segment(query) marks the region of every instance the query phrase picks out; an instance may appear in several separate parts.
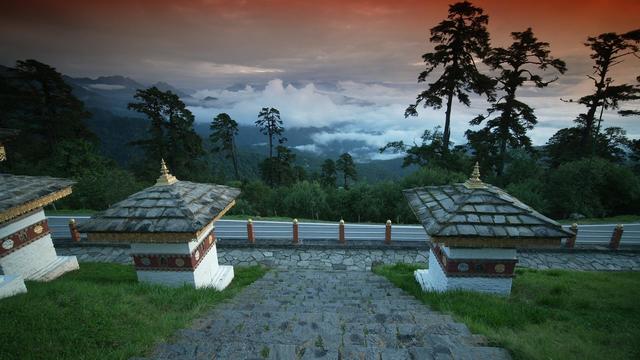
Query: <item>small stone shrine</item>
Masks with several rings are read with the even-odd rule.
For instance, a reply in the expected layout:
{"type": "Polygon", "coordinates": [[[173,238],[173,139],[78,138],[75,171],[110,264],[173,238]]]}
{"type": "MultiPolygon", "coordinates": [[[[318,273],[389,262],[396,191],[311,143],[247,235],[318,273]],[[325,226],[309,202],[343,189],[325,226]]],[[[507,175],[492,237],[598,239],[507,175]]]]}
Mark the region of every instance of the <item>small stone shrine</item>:
{"type": "Polygon", "coordinates": [[[424,291],[468,290],[509,295],[517,261],[517,248],[537,248],[560,247],[561,239],[572,237],[573,233],[563,229],[560,224],[542,215],[499,188],[482,182],[480,178],[479,167],[476,162],[471,178],[464,183],[441,186],[430,186],[404,190],[404,196],[431,239],[428,270],[416,270],[415,277],[424,291]]]}
{"type": "Polygon", "coordinates": [[[34,176],[21,176],[6,174],[0,174],[0,298],[6,297],[27,291],[23,280],[49,281],[69,271],[78,269],[78,263],[75,256],[57,256],[53,245],[43,207],[59,199],[71,194],[73,181],[57,178],[34,176]]]}
{"type": "Polygon", "coordinates": [[[218,265],[214,230],[216,221],[226,213],[235,203],[235,199],[240,193],[239,189],[218,185],[180,181],[170,174],[163,160],[161,166],[161,174],[155,185],[134,194],[80,225],[77,229],[87,234],[88,241],[130,243],[130,251],[139,281],[178,287],[186,284],[198,288],[210,286],[222,291],[234,277],[233,267],[218,265]]]}

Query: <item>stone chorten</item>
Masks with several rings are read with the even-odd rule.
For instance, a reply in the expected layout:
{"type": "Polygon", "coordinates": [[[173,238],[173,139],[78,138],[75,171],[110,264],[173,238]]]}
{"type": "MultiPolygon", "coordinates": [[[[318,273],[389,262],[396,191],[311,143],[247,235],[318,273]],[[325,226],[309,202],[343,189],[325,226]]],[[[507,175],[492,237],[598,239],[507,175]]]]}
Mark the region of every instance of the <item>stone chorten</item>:
{"type": "Polygon", "coordinates": [[[53,245],[43,207],[59,199],[71,194],[74,181],[50,177],[22,176],[6,174],[0,174],[0,298],[27,291],[23,280],[49,281],[69,271],[78,269],[78,263],[75,256],[57,256],[53,245]]]}
{"type": "Polygon", "coordinates": [[[464,183],[441,186],[429,186],[404,190],[404,195],[413,211],[424,227],[431,240],[429,259],[429,270],[416,270],[415,277],[425,291],[443,291],[459,289],[502,294],[506,295],[510,294],[514,271],[517,261],[517,248],[560,247],[561,239],[573,236],[573,233],[563,229],[559,223],[542,215],[501,189],[481,182],[479,168],[476,162],[471,177],[464,183]]]}
{"type": "Polygon", "coordinates": [[[87,233],[88,241],[115,242],[124,242],[132,244],[130,252],[134,262],[139,281],[174,286],[190,285],[196,287],[213,287],[222,291],[234,277],[233,266],[223,266],[218,264],[214,230],[216,221],[226,213],[235,203],[235,199],[240,193],[239,189],[218,185],[180,181],[170,174],[163,159],[161,166],[161,174],[155,185],[134,194],[103,212],[96,215],[78,227],[81,232],[87,233]]]}

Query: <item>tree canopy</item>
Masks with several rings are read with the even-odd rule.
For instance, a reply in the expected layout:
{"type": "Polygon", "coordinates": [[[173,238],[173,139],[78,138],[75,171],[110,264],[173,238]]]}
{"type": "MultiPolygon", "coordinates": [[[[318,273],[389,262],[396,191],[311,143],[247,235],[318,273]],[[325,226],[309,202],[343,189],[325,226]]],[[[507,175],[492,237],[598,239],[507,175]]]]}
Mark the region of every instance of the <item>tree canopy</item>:
{"type": "Polygon", "coordinates": [[[283,144],[286,140],[282,135],[284,131],[283,123],[280,117],[280,112],[278,109],[274,108],[263,107],[258,115],[258,119],[255,123],[258,128],[260,129],[261,133],[268,136],[269,157],[273,159],[273,144],[274,138],[277,139],[279,144],[283,144]]]}
{"type": "Polygon", "coordinates": [[[235,138],[238,133],[238,125],[236,121],[232,119],[227,113],[220,113],[215,117],[210,125],[211,133],[209,138],[213,145],[212,152],[225,152],[225,157],[232,160],[235,175],[236,179],[240,179],[238,167],[237,151],[235,144],[235,138]]]}
{"type": "Polygon", "coordinates": [[[161,159],[165,159],[172,172],[181,179],[192,179],[201,169],[200,156],[204,154],[202,139],[193,130],[194,117],[177,95],[169,91],[162,91],[155,86],[147,89],[138,89],[134,97],[137,102],[129,103],[128,108],[143,114],[151,121],[148,131],[149,138],[137,140],[132,144],[142,147],[145,153],[145,161],[141,169],[151,176],[156,173],[161,159]]]}
{"type": "Polygon", "coordinates": [[[549,48],[549,43],[538,41],[530,28],[522,32],[515,32],[511,34],[514,41],[508,48],[492,48],[485,60],[492,70],[500,70],[497,79],[497,89],[501,92],[499,98],[487,109],[488,115],[480,115],[470,121],[470,125],[479,125],[485,122],[485,128],[480,131],[467,130],[466,134],[476,152],[484,158],[498,158],[494,161],[497,174],[501,175],[504,170],[508,146],[512,148],[530,148],[532,142],[525,132],[532,129],[538,123],[533,108],[516,97],[516,91],[525,84],[530,83],[538,88],[544,88],[557,79],[557,77],[545,81],[536,70],[544,71],[550,68],[562,73],[566,72],[566,65],[563,61],[552,57],[549,48]]]}
{"type": "Polygon", "coordinates": [[[454,95],[463,105],[470,106],[470,101],[468,93],[485,94],[491,98],[493,93],[493,82],[489,77],[479,72],[475,61],[484,59],[490,49],[489,34],[486,28],[489,18],[481,8],[473,6],[470,2],[464,1],[450,5],[448,17],[431,29],[430,42],[435,44],[434,52],[426,53],[422,56],[427,68],[418,75],[418,83],[425,82],[430,75],[437,69],[442,67],[442,74],[423,91],[417,95],[416,102],[408,107],[405,112],[405,117],[418,115],[417,107],[421,104],[425,107],[442,108],[444,97],[446,101],[445,123],[443,133],[443,152],[449,152],[452,102],[454,95]]]}
{"type": "Polygon", "coordinates": [[[343,186],[348,189],[348,178],[354,181],[357,180],[357,172],[355,164],[352,157],[349,153],[342,153],[336,162],[336,169],[342,173],[343,179],[343,186]]]}
{"type": "Polygon", "coordinates": [[[592,52],[590,56],[594,61],[593,74],[586,76],[592,80],[595,88],[593,93],[579,98],[577,102],[587,107],[586,113],[581,113],[575,120],[582,130],[581,145],[585,154],[589,154],[597,151],[591,148],[597,145],[595,140],[599,134],[603,111],[609,109],[619,109],[620,103],[632,100],[640,99],[640,88],[629,84],[614,85],[614,80],[611,74],[612,68],[620,64],[626,56],[640,58],[640,28],[623,34],[619,34],[611,32],[601,34],[595,37],[588,37],[584,45],[590,48],[592,52]],[[601,110],[596,125],[596,116],[599,108],[601,110]]]}

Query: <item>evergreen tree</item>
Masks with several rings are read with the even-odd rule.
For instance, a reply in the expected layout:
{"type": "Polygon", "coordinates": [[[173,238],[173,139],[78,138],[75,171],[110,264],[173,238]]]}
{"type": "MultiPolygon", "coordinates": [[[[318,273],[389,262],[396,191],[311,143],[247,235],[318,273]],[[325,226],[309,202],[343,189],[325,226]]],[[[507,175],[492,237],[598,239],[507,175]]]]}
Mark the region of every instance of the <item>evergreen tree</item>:
{"type": "Polygon", "coordinates": [[[357,180],[357,172],[355,164],[352,157],[349,153],[342,153],[336,162],[336,169],[341,172],[343,176],[343,184],[345,189],[349,188],[347,180],[348,178],[353,181],[357,180]]]}
{"type": "Polygon", "coordinates": [[[264,159],[259,165],[259,170],[263,180],[272,187],[285,185],[289,185],[295,182],[299,175],[299,174],[294,167],[294,163],[296,156],[290,149],[285,146],[279,145],[276,148],[276,157],[268,158],[264,159]]]}
{"type": "Polygon", "coordinates": [[[595,62],[593,74],[586,76],[594,82],[595,91],[591,94],[584,96],[577,100],[580,104],[587,106],[587,112],[580,114],[576,120],[582,131],[580,144],[584,155],[592,154],[596,149],[591,149],[595,144],[600,128],[603,111],[609,109],[618,109],[621,102],[633,100],[640,98],[640,89],[629,84],[612,85],[614,81],[610,74],[613,67],[621,63],[625,57],[640,57],[640,28],[623,34],[611,33],[604,33],[594,37],[589,37],[584,45],[590,48],[592,52],[590,56],[595,62]],[[598,109],[600,110],[596,124],[598,109]]]}
{"type": "Polygon", "coordinates": [[[134,97],[138,102],[129,103],[128,108],[146,115],[150,121],[149,133],[150,137],[133,142],[134,145],[141,146],[145,153],[145,179],[157,172],[157,165],[163,157],[171,170],[178,178],[191,179],[203,170],[203,165],[198,161],[200,156],[204,154],[201,138],[196,134],[193,127],[194,117],[177,95],[169,91],[161,91],[155,86],[144,90],[138,89],[134,97]]]}
{"type": "Polygon", "coordinates": [[[474,6],[467,0],[450,5],[448,18],[431,29],[430,42],[436,44],[434,52],[426,53],[422,56],[427,68],[418,75],[418,82],[425,82],[427,78],[435,70],[442,67],[443,71],[439,78],[429,84],[426,90],[417,95],[416,102],[408,107],[405,112],[405,117],[418,115],[417,108],[424,101],[424,106],[439,109],[443,106],[443,98],[446,99],[445,121],[442,146],[445,153],[449,151],[451,129],[450,128],[452,105],[454,96],[466,106],[470,106],[469,92],[480,94],[485,94],[491,98],[493,83],[489,77],[480,73],[476,66],[476,59],[483,60],[490,49],[489,40],[489,34],[486,28],[488,21],[488,16],[484,14],[482,9],[474,6]]]}
{"type": "MultiPolygon", "coordinates": [[[[16,62],[16,68],[6,68],[0,72],[0,107],[2,111],[0,118],[0,127],[20,130],[19,141],[13,141],[10,145],[11,154],[5,166],[13,171],[35,174],[39,174],[39,163],[45,164],[61,142],[68,140],[84,140],[97,144],[97,139],[86,125],[86,120],[91,114],[85,110],[83,103],[72,94],[72,89],[64,80],[61,74],[49,65],[31,59],[16,62]]],[[[46,164],[41,171],[46,172],[46,164]]]]}
{"type": "Polygon", "coordinates": [[[488,116],[480,115],[471,121],[471,125],[479,125],[485,122],[485,128],[481,131],[467,130],[466,134],[472,145],[494,148],[489,151],[497,154],[496,171],[499,176],[503,174],[507,152],[507,148],[531,147],[531,140],[526,134],[527,130],[531,130],[537,122],[534,109],[516,97],[516,91],[529,82],[539,88],[543,88],[547,86],[558,78],[545,81],[540,74],[536,73],[536,69],[543,71],[551,67],[561,73],[567,71],[564,61],[551,57],[548,43],[539,41],[534,35],[530,27],[525,32],[512,32],[513,43],[507,48],[495,48],[491,50],[485,60],[492,70],[500,70],[497,80],[498,88],[503,94],[488,110],[488,116]],[[494,113],[498,115],[491,118],[494,113]]]}
{"type": "Polygon", "coordinates": [[[336,170],[336,166],[335,162],[331,159],[326,159],[323,163],[321,167],[320,181],[322,185],[332,188],[336,186],[337,175],[336,170]]]}
{"type": "MultiPolygon", "coordinates": [[[[577,160],[585,156],[581,146],[581,142],[583,129],[579,127],[572,127],[559,130],[549,139],[546,145],[545,150],[552,168],[556,168],[564,163],[577,160]]],[[[619,127],[608,127],[603,131],[598,133],[593,141],[595,145],[593,155],[614,162],[622,162],[625,158],[625,148],[631,144],[630,140],[626,136],[626,131],[619,127]]]]}
{"type": "Polygon", "coordinates": [[[263,107],[258,115],[258,119],[255,123],[258,128],[260,129],[261,133],[268,136],[269,158],[273,158],[273,144],[274,138],[277,138],[279,144],[283,144],[286,140],[282,135],[284,131],[283,123],[280,117],[279,109],[263,107]]]}
{"type": "Polygon", "coordinates": [[[223,113],[219,113],[213,120],[210,126],[211,131],[210,140],[213,143],[212,152],[224,151],[226,154],[226,158],[232,160],[235,176],[238,181],[240,179],[238,167],[237,150],[235,144],[235,137],[238,133],[238,125],[236,121],[230,118],[229,114],[223,113]]]}

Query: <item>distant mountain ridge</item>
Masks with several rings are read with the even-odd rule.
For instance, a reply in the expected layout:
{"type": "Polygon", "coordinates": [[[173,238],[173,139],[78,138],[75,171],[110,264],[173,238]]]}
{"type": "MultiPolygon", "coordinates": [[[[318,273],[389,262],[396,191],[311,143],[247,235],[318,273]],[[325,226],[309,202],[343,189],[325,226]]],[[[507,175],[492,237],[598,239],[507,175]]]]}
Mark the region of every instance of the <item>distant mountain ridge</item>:
{"type": "MultiPolygon", "coordinates": [[[[192,96],[193,92],[176,88],[170,84],[162,81],[152,84],[144,84],[128,77],[119,75],[76,78],[64,75],[65,80],[72,88],[74,93],[94,115],[89,121],[90,128],[102,139],[104,153],[125,166],[141,155],[138,149],[128,145],[131,141],[146,138],[147,120],[136,112],[127,109],[127,105],[134,100],[134,96],[137,90],[155,86],[164,91],[170,91],[176,94],[189,106],[211,106],[217,99],[213,97],[198,100],[192,96]]],[[[297,162],[309,172],[319,172],[321,164],[326,158],[336,159],[342,152],[350,152],[359,163],[358,166],[361,172],[361,178],[371,181],[390,180],[401,177],[412,170],[401,168],[401,159],[369,161],[368,156],[373,149],[362,141],[352,140],[338,141],[327,144],[317,144],[313,138],[313,134],[321,132],[331,133],[332,129],[325,127],[286,128],[284,135],[289,139],[286,144],[298,154],[297,162]]],[[[247,166],[245,172],[249,178],[258,177],[257,164],[266,152],[266,137],[254,126],[240,125],[236,144],[247,166]]],[[[207,144],[210,131],[209,122],[195,122],[194,128],[207,144]]],[[[224,159],[213,156],[223,169],[228,165],[224,159]]]]}

